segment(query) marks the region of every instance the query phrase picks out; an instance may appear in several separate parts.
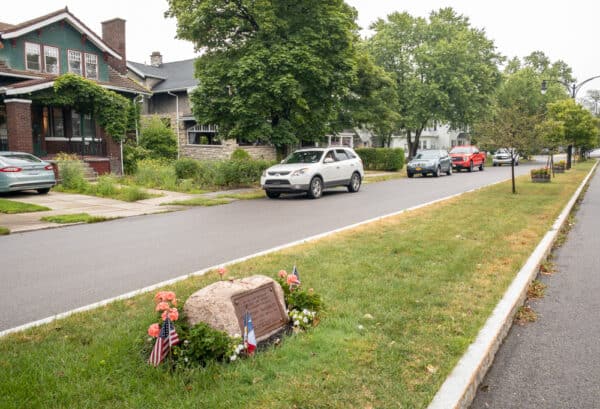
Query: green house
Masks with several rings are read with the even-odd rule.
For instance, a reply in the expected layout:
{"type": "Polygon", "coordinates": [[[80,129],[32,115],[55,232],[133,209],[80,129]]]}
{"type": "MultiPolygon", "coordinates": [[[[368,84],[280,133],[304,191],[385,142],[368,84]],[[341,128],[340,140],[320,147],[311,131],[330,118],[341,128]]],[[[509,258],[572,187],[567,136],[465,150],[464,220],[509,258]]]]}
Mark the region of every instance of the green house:
{"type": "Polygon", "coordinates": [[[98,35],[65,8],[18,24],[0,23],[0,150],[6,150],[27,152],[49,159],[59,152],[75,153],[80,155],[100,173],[112,172],[121,173],[121,147],[96,124],[92,116],[79,114],[76,106],[54,106],[41,103],[36,96],[54,86],[55,78],[66,73],[73,73],[93,81],[103,87],[116,92],[130,99],[150,94],[149,90],[127,77],[125,30],[125,20],[117,18],[102,23],[102,36],[98,35]]]}

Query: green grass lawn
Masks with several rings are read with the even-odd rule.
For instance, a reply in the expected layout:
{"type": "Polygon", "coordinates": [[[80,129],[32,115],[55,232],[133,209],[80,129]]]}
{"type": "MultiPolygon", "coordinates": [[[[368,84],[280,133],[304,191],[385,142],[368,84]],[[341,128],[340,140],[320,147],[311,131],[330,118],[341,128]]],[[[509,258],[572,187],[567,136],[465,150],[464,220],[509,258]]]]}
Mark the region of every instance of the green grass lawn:
{"type": "Polygon", "coordinates": [[[69,214],[49,216],[42,217],[41,220],[56,223],[62,224],[73,223],[94,223],[101,222],[115,219],[110,217],[98,216],[93,216],[86,213],[77,213],[75,214],[69,214]]]}
{"type": "Polygon", "coordinates": [[[232,203],[233,199],[223,198],[196,197],[198,198],[194,198],[186,200],[175,201],[167,203],[162,203],[161,205],[171,205],[192,206],[214,206],[232,203]]]}
{"type": "MultiPolygon", "coordinates": [[[[218,364],[201,369],[169,372],[164,365],[156,369],[147,365],[141,351],[148,325],[155,320],[153,293],[139,296],[0,339],[0,392],[3,408],[98,408],[102,407],[149,408],[166,406],[177,408],[425,408],[473,339],[526,259],[553,222],[593,163],[587,163],[555,178],[550,184],[532,184],[527,176],[518,179],[516,196],[511,194],[510,183],[503,183],[457,198],[272,254],[230,266],[228,276],[239,277],[256,274],[275,276],[278,270],[297,264],[304,285],[320,293],[326,306],[319,326],[305,333],[286,338],[281,345],[228,365],[218,364]]],[[[218,278],[216,273],[184,280],[170,287],[182,299],[218,278]]]]}
{"type": "Polygon", "coordinates": [[[0,198],[0,213],[11,214],[33,212],[37,212],[51,210],[50,208],[33,204],[26,203],[5,199],[0,198]]]}
{"type": "Polygon", "coordinates": [[[260,189],[239,193],[222,194],[217,196],[217,198],[227,198],[239,200],[250,200],[262,198],[266,197],[264,190],[260,189]]]}
{"type": "Polygon", "coordinates": [[[0,226],[0,235],[6,235],[10,234],[10,229],[9,229],[5,227],[0,226]]]}

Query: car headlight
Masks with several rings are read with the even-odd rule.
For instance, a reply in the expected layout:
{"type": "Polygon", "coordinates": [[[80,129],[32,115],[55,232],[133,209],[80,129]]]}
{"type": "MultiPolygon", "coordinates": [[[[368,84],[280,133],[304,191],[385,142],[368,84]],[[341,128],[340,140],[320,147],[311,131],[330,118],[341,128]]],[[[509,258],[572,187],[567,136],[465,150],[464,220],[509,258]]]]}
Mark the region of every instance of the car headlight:
{"type": "Polygon", "coordinates": [[[291,173],[291,176],[299,176],[304,174],[308,172],[309,168],[301,168],[291,173]]]}
{"type": "Polygon", "coordinates": [[[262,173],[261,177],[263,177],[263,178],[267,176],[267,172],[265,169],[262,173]]]}

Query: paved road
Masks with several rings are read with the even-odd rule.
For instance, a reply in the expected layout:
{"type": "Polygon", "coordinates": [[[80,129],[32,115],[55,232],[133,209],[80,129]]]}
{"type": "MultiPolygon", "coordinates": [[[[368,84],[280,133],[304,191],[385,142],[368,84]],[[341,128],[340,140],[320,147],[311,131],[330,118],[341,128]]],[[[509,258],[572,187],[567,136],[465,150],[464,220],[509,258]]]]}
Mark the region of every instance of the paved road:
{"type": "Polygon", "coordinates": [[[537,322],[521,326],[514,326],[496,356],[493,366],[485,378],[471,409],[494,408],[508,409],[513,408],[536,408],[585,409],[600,408],[600,204],[600,171],[591,180],[589,189],[576,216],[576,222],[565,243],[554,255],[558,272],[551,276],[539,278],[547,285],[545,298],[530,304],[538,316],[537,322]]]}
{"type": "MultiPolygon", "coordinates": [[[[365,185],[357,195],[339,192],[326,193],[320,200],[310,200],[303,197],[289,197],[278,200],[267,199],[235,202],[224,206],[198,208],[172,213],[128,218],[102,223],[31,232],[0,237],[0,280],[3,295],[0,300],[0,331],[122,294],[214,265],[317,234],[499,181],[510,177],[510,167],[490,168],[480,172],[455,174],[451,177],[403,179],[365,185]]],[[[530,166],[522,165],[515,169],[521,174],[528,172],[530,166]]]]}

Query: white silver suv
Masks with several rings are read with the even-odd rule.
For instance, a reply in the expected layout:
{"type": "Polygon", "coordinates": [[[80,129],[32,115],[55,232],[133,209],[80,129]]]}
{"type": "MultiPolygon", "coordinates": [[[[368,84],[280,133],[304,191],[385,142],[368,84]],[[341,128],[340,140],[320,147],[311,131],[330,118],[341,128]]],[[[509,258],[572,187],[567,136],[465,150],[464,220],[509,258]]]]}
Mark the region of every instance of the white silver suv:
{"type": "Polygon", "coordinates": [[[353,149],[345,147],[331,147],[327,148],[306,148],[295,151],[279,164],[269,168],[261,176],[261,187],[266,191],[266,195],[270,198],[278,198],[281,193],[291,193],[306,192],[310,198],[320,198],[324,189],[337,186],[346,186],[349,192],[357,192],[360,188],[364,173],[362,161],[353,149]]]}

